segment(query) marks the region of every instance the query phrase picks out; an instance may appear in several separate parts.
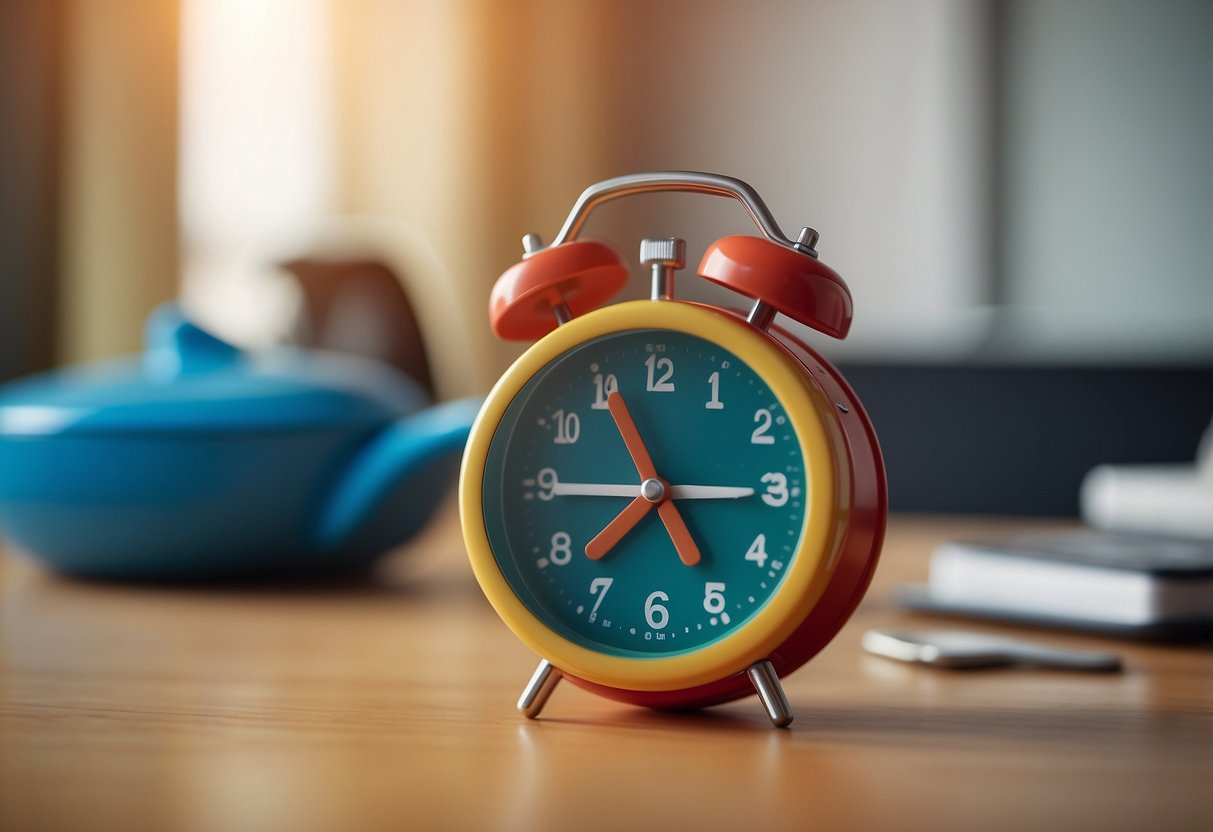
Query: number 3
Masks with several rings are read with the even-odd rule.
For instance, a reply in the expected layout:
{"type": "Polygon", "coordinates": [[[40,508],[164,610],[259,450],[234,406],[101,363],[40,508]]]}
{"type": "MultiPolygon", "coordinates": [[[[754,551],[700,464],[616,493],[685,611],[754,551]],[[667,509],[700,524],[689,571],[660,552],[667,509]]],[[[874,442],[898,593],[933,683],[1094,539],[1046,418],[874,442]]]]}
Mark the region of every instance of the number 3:
{"type": "Polygon", "coordinates": [[[787,487],[787,478],[783,473],[772,472],[762,475],[761,481],[768,484],[765,493],[761,495],[763,502],[769,506],[778,507],[785,505],[788,501],[789,495],[787,487]]]}

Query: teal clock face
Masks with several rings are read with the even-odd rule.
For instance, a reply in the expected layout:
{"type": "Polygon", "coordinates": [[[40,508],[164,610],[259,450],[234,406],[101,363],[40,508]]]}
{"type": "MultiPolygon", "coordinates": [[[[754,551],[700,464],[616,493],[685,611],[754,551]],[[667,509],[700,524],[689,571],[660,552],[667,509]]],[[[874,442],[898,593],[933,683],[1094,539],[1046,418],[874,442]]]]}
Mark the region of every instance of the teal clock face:
{"type": "Polygon", "coordinates": [[[506,411],[491,442],[486,463],[483,504],[487,536],[500,569],[516,595],[538,619],[565,638],[601,653],[628,656],[666,656],[696,650],[723,638],[746,623],[778,591],[804,532],[807,488],[803,450],[782,405],[759,376],[740,359],[705,339],[670,330],[629,330],[588,341],[546,365],[521,390],[506,411]],[[621,400],[658,475],[642,498],[642,477],[616,413],[621,400]],[[667,499],[676,508],[691,541],[669,529],[659,505],[667,499]],[[627,509],[632,513],[612,528],[628,530],[615,542],[598,541],[591,557],[585,549],[627,509]]]}

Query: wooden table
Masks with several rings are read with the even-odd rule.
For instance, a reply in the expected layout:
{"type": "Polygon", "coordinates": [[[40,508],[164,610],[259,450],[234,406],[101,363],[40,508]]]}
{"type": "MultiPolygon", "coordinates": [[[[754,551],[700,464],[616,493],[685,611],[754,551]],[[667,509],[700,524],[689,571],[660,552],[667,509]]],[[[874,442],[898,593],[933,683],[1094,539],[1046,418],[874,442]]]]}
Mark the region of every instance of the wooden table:
{"type": "Polygon", "coordinates": [[[1120,676],[1021,670],[950,672],[890,662],[861,653],[859,636],[871,626],[933,623],[895,611],[887,601],[893,583],[923,577],[930,548],[947,536],[1005,531],[1008,521],[895,518],[875,585],[858,614],[828,649],[786,682],[797,720],[789,731],[774,730],[754,699],[696,714],[666,715],[604,701],[566,684],[558,688],[540,720],[528,723],[512,707],[536,660],[498,621],[470,577],[453,512],[446,512],[416,544],[392,557],[373,583],[337,587],[169,589],[77,583],[53,577],[22,557],[0,556],[0,830],[53,830],[752,829],[1213,830],[1213,655],[1208,649],[1155,647],[1036,632],[1055,644],[1121,649],[1128,667],[1120,676]]]}

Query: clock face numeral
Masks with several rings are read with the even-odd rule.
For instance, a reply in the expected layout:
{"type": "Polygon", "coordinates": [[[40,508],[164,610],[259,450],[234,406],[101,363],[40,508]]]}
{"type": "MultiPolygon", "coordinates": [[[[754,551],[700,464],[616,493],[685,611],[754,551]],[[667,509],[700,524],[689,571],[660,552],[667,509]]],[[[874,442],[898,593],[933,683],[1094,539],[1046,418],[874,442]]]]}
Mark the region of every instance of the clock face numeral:
{"type": "Polygon", "coordinates": [[[660,630],[665,628],[669,622],[669,611],[667,607],[658,602],[663,601],[669,602],[669,595],[663,591],[658,590],[651,593],[646,600],[644,606],[644,616],[649,627],[655,630],[660,630]]]}
{"type": "Polygon", "coordinates": [[[786,475],[778,472],[769,472],[762,476],[761,481],[767,484],[766,491],[762,496],[762,500],[766,505],[774,507],[782,507],[788,502],[789,494],[786,475]]]}
{"type": "Polygon", "coordinates": [[[807,483],[804,454],[788,410],[760,375],[737,355],[709,341],[679,332],[648,329],[622,331],[579,345],[542,368],[514,397],[494,434],[485,462],[484,523],[495,558],[512,590],[532,615],[569,641],[606,654],[664,656],[701,648],[727,637],[759,613],[781,587],[806,526],[807,483]],[[656,507],[625,514],[640,494],[640,474],[606,399],[618,392],[659,475],[666,485],[700,558],[688,566],[683,532],[681,553],[656,507]],[[585,547],[610,527],[610,546],[585,547]]]}
{"type": "Polygon", "coordinates": [[[652,354],[646,361],[647,373],[646,390],[650,392],[675,392],[675,386],[672,380],[674,375],[674,364],[672,358],[662,357],[652,354]],[[661,377],[656,377],[659,372],[661,377]]]}
{"type": "Polygon", "coordinates": [[[553,500],[555,488],[558,482],[557,472],[552,468],[548,467],[540,470],[535,478],[535,482],[539,489],[537,495],[540,500],[549,501],[553,500]]]}
{"type": "Polygon", "coordinates": [[[719,397],[719,386],[720,372],[712,372],[708,379],[708,383],[710,387],[711,393],[709,400],[705,405],[705,409],[712,410],[722,410],[725,406],[719,397]]]}
{"type": "Polygon", "coordinates": [[[758,425],[751,434],[751,444],[764,445],[771,445],[775,443],[775,438],[768,433],[773,423],[771,411],[765,408],[760,408],[755,412],[753,421],[758,425]]]}
{"type": "Polygon", "coordinates": [[[760,569],[765,567],[768,555],[765,548],[766,544],[766,538],[765,534],[759,533],[745,554],[745,560],[755,562],[760,569]]]}
{"type": "Polygon", "coordinates": [[[570,561],[572,556],[571,545],[571,537],[567,532],[559,531],[552,536],[551,541],[551,547],[549,555],[549,561],[553,564],[560,566],[567,565],[570,561]]]}
{"type": "Polygon", "coordinates": [[[609,577],[597,577],[592,580],[590,584],[590,591],[591,595],[596,597],[588,618],[589,623],[593,623],[597,620],[598,612],[607,594],[613,583],[614,579],[609,577]]]}
{"type": "Polygon", "coordinates": [[[615,374],[606,374],[596,373],[593,378],[595,390],[595,399],[590,409],[597,410],[608,410],[607,397],[610,393],[618,390],[618,382],[615,374]]]}
{"type": "Polygon", "coordinates": [[[580,417],[574,412],[567,413],[562,409],[556,411],[553,415],[557,425],[556,435],[553,440],[555,444],[574,444],[578,441],[581,431],[580,417]]]}

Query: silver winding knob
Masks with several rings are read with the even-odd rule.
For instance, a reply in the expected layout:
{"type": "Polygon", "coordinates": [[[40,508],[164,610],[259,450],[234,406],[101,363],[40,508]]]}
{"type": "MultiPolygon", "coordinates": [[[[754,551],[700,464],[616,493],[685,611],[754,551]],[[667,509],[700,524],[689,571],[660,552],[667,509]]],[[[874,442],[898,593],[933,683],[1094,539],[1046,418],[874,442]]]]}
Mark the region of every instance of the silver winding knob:
{"type": "Polygon", "coordinates": [[[652,267],[652,300],[672,299],[674,291],[674,276],[676,271],[686,266],[686,241],[678,238],[645,238],[640,245],[640,260],[642,265],[652,267]]]}

